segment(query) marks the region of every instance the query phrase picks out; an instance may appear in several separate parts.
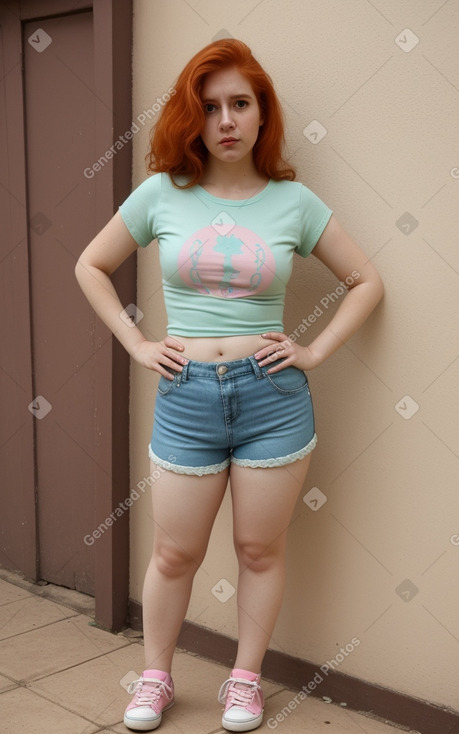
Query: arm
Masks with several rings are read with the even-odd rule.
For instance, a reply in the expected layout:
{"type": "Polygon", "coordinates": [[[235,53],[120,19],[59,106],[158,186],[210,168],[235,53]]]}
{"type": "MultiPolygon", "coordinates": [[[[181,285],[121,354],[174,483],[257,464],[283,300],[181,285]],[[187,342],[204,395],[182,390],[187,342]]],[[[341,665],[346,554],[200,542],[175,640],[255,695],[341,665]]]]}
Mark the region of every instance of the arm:
{"type": "Polygon", "coordinates": [[[94,310],[134,359],[147,368],[155,370],[169,379],[174,379],[164,367],[168,366],[177,371],[181,371],[181,365],[187,362],[177,353],[184,348],[178,341],[168,336],[161,342],[148,342],[137,326],[127,324],[121,317],[123,306],[116,292],[110,276],[138,246],[123,221],[118,211],[108,223],[86,248],[78,260],[75,270],[75,274],[79,284],[94,310]]]}
{"type": "Polygon", "coordinates": [[[261,367],[284,356],[284,361],[269,371],[274,372],[293,364],[303,370],[310,370],[321,364],[330,356],[360,328],[383,296],[384,288],[378,272],[363,252],[341,226],[333,215],[312,252],[317,258],[332,271],[340,281],[344,281],[355,270],[359,275],[354,280],[352,285],[330,322],[320,334],[306,348],[295,344],[284,334],[272,332],[262,335],[266,338],[280,342],[273,354],[273,346],[264,348],[255,354],[261,367]]]}

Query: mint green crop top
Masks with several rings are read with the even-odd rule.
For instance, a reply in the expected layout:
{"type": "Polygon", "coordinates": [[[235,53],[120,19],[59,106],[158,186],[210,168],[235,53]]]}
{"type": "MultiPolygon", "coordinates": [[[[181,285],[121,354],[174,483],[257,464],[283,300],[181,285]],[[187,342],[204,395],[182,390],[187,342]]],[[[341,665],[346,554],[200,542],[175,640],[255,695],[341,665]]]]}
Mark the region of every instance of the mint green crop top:
{"type": "Polygon", "coordinates": [[[258,334],[270,331],[283,332],[283,315],[286,287],[292,272],[293,252],[305,257],[310,254],[333,213],[314,193],[298,182],[270,180],[263,190],[247,200],[228,200],[215,197],[198,185],[182,190],[174,187],[167,173],[159,173],[148,178],[133,191],[120,207],[120,213],[129,231],[140,246],[145,247],[154,239],[158,240],[164,299],[168,318],[168,334],[195,337],[258,334]]]}

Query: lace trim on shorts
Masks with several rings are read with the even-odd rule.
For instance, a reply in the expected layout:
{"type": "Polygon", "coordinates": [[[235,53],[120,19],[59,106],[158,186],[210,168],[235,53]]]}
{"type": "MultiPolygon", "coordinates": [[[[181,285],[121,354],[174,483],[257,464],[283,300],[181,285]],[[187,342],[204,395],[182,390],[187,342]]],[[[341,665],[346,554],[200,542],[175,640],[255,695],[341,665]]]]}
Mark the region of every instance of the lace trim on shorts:
{"type": "Polygon", "coordinates": [[[204,467],[182,466],[160,459],[153,451],[150,444],[149,449],[149,456],[152,461],[159,466],[167,470],[170,470],[176,473],[197,476],[201,476],[211,474],[216,474],[222,471],[230,465],[230,459],[229,457],[223,461],[217,464],[212,464],[204,467]]]}
{"type": "Polygon", "coordinates": [[[223,462],[202,467],[182,466],[160,459],[153,451],[150,444],[149,449],[149,456],[152,461],[159,466],[167,470],[170,470],[176,473],[196,476],[200,476],[219,473],[229,466],[230,462],[242,467],[261,468],[266,468],[283,466],[303,458],[311,452],[315,447],[317,443],[317,436],[315,433],[310,442],[303,448],[293,453],[280,457],[263,460],[238,459],[233,456],[224,460],[223,462]]]}
{"type": "Polygon", "coordinates": [[[264,468],[282,466],[286,465],[304,457],[310,453],[315,447],[317,443],[317,436],[315,433],[310,442],[303,448],[295,452],[282,457],[266,459],[267,460],[260,460],[238,459],[233,456],[231,461],[236,465],[244,467],[260,468],[264,468]]]}

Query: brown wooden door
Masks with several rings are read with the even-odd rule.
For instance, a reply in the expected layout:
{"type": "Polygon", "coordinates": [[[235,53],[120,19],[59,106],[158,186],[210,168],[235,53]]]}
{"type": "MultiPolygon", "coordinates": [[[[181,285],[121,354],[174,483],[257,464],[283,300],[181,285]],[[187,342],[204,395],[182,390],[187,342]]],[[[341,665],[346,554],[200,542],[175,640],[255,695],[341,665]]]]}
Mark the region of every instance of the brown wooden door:
{"type": "Polygon", "coordinates": [[[97,98],[94,93],[93,22],[92,11],[24,23],[24,76],[25,80],[27,188],[28,194],[34,400],[29,408],[35,417],[38,545],[41,579],[94,594],[94,548],[82,540],[93,530],[95,485],[102,480],[94,456],[95,376],[95,319],[89,307],[80,297],[74,274],[75,262],[85,244],[90,241],[96,229],[94,181],[82,175],[85,166],[96,158],[94,134],[97,98]],[[79,329],[77,324],[84,324],[89,328],[79,329]]]}
{"type": "Polygon", "coordinates": [[[0,4],[0,393],[1,397],[0,416],[0,564],[10,569],[20,569],[28,578],[35,578],[37,573],[36,530],[35,515],[33,435],[33,418],[27,407],[33,397],[31,373],[30,324],[26,203],[25,183],[23,174],[25,153],[21,131],[22,96],[20,55],[17,50],[21,42],[20,25],[12,14],[7,14],[0,4]],[[20,129],[20,135],[11,134],[20,129]]]}
{"type": "MultiPolygon", "coordinates": [[[[93,533],[129,494],[129,357],[94,314],[76,283],[74,269],[78,256],[129,193],[131,186],[131,148],[128,143],[113,157],[106,157],[92,178],[84,174],[131,125],[131,3],[112,0],[11,0],[0,4],[0,386],[0,566],[19,571],[33,581],[42,579],[95,595],[97,623],[117,631],[126,623],[128,610],[129,520],[127,512],[97,535],[93,533]]],[[[116,287],[125,306],[135,301],[135,256],[114,274],[116,287]]]]}

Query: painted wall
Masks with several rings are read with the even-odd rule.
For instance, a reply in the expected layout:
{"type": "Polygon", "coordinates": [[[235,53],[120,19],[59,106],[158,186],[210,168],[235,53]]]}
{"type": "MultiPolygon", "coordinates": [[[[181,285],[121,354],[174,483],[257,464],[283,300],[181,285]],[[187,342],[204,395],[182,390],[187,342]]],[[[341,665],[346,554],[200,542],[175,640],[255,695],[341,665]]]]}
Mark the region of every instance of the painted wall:
{"type": "MultiPolygon", "coordinates": [[[[271,647],[322,665],[329,661],[341,671],[416,697],[459,709],[457,682],[459,525],[457,416],[459,371],[457,328],[458,275],[457,218],[459,186],[458,128],[459,90],[457,38],[459,4],[451,0],[245,0],[136,0],[134,23],[134,157],[133,186],[144,180],[149,128],[181,68],[196,51],[217,37],[232,35],[246,41],[274,81],[286,113],[288,154],[298,170],[298,178],[325,200],[380,270],[386,285],[386,298],[361,331],[329,361],[309,374],[315,406],[319,442],[292,523],[288,547],[288,574],[285,600],[271,647]]],[[[234,637],[237,633],[235,595],[224,601],[236,584],[237,568],[231,540],[231,508],[227,497],[216,522],[206,560],[197,577],[187,619],[234,637]],[[225,593],[211,593],[216,583],[225,593]]],[[[305,345],[324,327],[343,295],[336,279],[312,257],[305,261],[299,258],[289,287],[285,320],[287,334],[306,323],[300,342],[305,345]]],[[[146,448],[150,438],[156,376],[132,365],[132,489],[150,474],[146,448]]],[[[166,325],[155,245],[139,254],[138,306],[145,315],[140,324],[147,338],[162,339],[166,325]]],[[[142,583],[151,548],[153,528],[149,498],[142,490],[132,509],[131,597],[140,601],[142,583]]]]}

